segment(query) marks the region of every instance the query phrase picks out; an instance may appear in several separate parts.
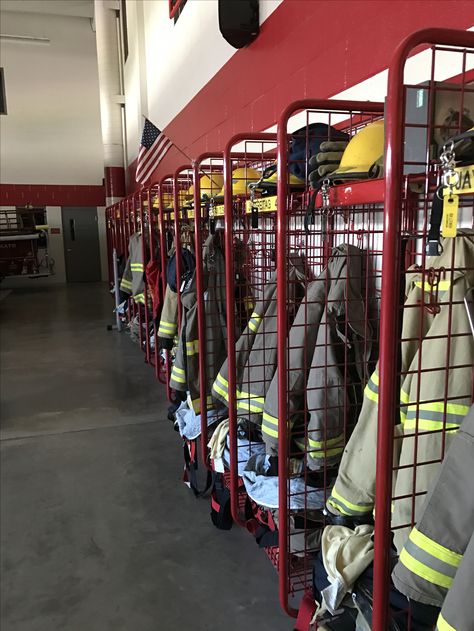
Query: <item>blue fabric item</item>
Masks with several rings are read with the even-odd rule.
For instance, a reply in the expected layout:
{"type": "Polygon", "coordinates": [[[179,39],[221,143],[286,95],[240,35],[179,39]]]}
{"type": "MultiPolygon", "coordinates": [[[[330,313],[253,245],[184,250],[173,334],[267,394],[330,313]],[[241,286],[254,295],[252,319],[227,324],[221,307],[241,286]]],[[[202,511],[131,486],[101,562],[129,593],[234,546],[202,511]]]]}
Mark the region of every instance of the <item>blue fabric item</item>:
{"type": "MultiPolygon", "coordinates": [[[[237,446],[238,454],[238,475],[242,476],[250,456],[260,454],[265,455],[265,444],[260,442],[251,442],[246,439],[237,438],[238,448],[237,446]]],[[[223,458],[227,466],[229,466],[230,460],[230,451],[229,449],[230,445],[229,436],[227,436],[227,446],[224,451],[223,458]]]]}
{"type": "MultiPolygon", "coordinates": [[[[278,496],[278,492],[279,480],[277,476],[271,476],[261,475],[253,471],[244,470],[242,474],[243,479],[247,493],[251,499],[261,506],[277,509],[279,507],[278,496]]],[[[316,509],[322,509],[325,505],[325,500],[331,489],[324,490],[306,486],[303,478],[300,477],[290,478],[288,492],[289,510],[316,509]]],[[[262,455],[256,458],[257,463],[255,469],[264,471],[269,469],[268,456],[262,455]]]]}
{"type": "MultiPolygon", "coordinates": [[[[179,432],[182,437],[192,441],[201,435],[201,415],[196,415],[194,411],[189,408],[187,402],[183,401],[175,413],[176,419],[178,424],[179,432]]],[[[213,409],[207,412],[207,425],[210,426],[222,418],[222,410],[213,409]]]]}
{"type": "Polygon", "coordinates": [[[319,153],[321,143],[329,140],[333,141],[350,140],[350,137],[345,133],[323,123],[313,123],[296,131],[291,134],[291,138],[288,159],[288,165],[289,171],[301,179],[305,180],[310,171],[316,169],[317,165],[311,168],[307,164],[310,157],[319,153]]]}
{"type": "MultiPolygon", "coordinates": [[[[193,253],[186,248],[182,248],[181,253],[181,281],[186,282],[191,276],[195,269],[195,258],[193,253]]],[[[173,292],[177,293],[176,268],[176,253],[168,260],[167,273],[167,282],[173,292]]]]}

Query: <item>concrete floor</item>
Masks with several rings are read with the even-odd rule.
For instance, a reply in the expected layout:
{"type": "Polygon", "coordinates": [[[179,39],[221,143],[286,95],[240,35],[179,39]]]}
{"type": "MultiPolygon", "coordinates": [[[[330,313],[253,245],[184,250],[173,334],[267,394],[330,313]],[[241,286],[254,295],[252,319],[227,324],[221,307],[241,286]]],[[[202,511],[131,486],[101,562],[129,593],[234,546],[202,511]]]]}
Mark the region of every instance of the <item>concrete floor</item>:
{"type": "Polygon", "coordinates": [[[142,354],[126,335],[106,331],[106,324],[112,321],[112,302],[103,284],[11,292],[0,304],[2,320],[1,357],[2,414],[1,455],[2,631],[176,631],[183,628],[198,631],[290,631],[293,623],[279,610],[277,575],[269,562],[247,534],[235,526],[230,532],[218,531],[210,522],[208,501],[196,500],[180,481],[182,464],[180,440],[166,417],[167,404],[162,386],[155,383],[152,369],[144,364],[142,354]]]}

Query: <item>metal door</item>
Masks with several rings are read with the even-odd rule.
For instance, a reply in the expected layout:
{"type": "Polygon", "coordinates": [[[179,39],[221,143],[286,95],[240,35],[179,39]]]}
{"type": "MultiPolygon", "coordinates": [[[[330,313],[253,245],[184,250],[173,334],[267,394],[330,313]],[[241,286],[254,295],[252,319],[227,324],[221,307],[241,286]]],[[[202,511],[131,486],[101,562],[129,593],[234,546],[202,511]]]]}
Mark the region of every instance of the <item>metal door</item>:
{"type": "Polygon", "coordinates": [[[93,207],[63,207],[62,211],[66,272],[67,282],[92,282],[101,280],[100,255],[97,216],[97,209],[93,207]]]}

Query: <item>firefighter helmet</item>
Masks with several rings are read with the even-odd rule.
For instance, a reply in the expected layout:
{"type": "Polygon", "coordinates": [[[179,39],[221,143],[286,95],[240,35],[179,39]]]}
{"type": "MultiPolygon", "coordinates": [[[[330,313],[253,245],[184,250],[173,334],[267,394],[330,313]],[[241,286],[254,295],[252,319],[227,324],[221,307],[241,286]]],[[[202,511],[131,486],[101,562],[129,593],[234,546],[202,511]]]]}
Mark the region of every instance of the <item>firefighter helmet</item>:
{"type": "MultiPolygon", "coordinates": [[[[232,174],[232,196],[245,196],[248,192],[248,186],[252,183],[257,182],[261,176],[260,172],[253,168],[249,167],[242,167],[234,170],[232,174]]],[[[219,198],[224,198],[224,185],[216,197],[219,198]]]]}
{"type": "MultiPolygon", "coordinates": [[[[211,173],[202,175],[200,179],[200,187],[201,199],[205,196],[209,197],[213,197],[217,195],[221,190],[223,186],[224,181],[222,173],[211,173]]],[[[193,201],[194,191],[194,185],[192,185],[187,192],[187,194],[193,201]]]]}
{"type": "Polygon", "coordinates": [[[384,120],[379,120],[369,124],[352,137],[343,154],[339,167],[327,176],[333,183],[342,180],[357,180],[375,176],[380,172],[380,168],[383,163],[384,147],[384,120]]]}

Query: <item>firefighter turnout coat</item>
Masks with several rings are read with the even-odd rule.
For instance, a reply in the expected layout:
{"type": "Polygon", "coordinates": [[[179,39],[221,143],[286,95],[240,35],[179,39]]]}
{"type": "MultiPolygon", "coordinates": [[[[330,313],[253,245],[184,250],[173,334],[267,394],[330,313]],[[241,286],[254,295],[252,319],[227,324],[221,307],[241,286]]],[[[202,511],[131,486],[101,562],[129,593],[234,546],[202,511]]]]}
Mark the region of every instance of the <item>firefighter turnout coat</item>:
{"type": "MultiPolygon", "coordinates": [[[[472,390],[473,341],[463,300],[468,288],[474,284],[474,231],[462,230],[456,238],[444,239],[442,255],[427,259],[424,274],[414,265],[407,273],[407,294],[403,312],[401,351],[400,415],[395,426],[394,467],[401,467],[394,473],[394,495],[392,525],[398,527],[394,532],[396,548],[400,551],[410,531],[410,525],[419,518],[423,497],[452,439],[469,410],[472,390]],[[415,509],[412,515],[412,501],[415,509]]],[[[376,453],[379,376],[376,368],[365,389],[363,406],[358,422],[344,452],[336,482],[327,504],[329,510],[334,513],[362,518],[373,511],[375,495],[376,453]]]]}
{"type": "MultiPolygon", "coordinates": [[[[225,298],[226,294],[225,275],[225,262],[221,244],[221,233],[217,232],[208,237],[203,246],[202,259],[203,270],[205,346],[206,409],[211,409],[213,405],[211,394],[212,385],[227,353],[227,332],[225,298]]],[[[171,373],[170,386],[178,390],[189,392],[190,406],[197,415],[201,410],[200,393],[199,349],[196,275],[195,270],[181,293],[183,312],[176,357],[171,373]]]]}
{"type": "MultiPolygon", "coordinates": [[[[371,349],[371,328],[367,321],[362,293],[362,264],[363,252],[355,246],[342,244],[334,249],[327,267],[318,278],[309,284],[290,331],[289,336],[287,416],[289,428],[295,427],[294,437],[296,443],[307,455],[307,464],[310,469],[316,470],[339,461],[342,453],[347,430],[353,426],[360,410],[363,385],[367,381],[366,372],[371,349]],[[306,417],[309,417],[307,436],[305,441],[306,417]]],[[[265,399],[262,426],[262,435],[267,447],[267,453],[278,455],[278,367],[265,399]]]]}
{"type": "MultiPolygon", "coordinates": [[[[244,330],[236,343],[236,401],[238,414],[256,424],[261,425],[266,393],[274,375],[277,361],[277,284],[275,271],[265,286],[263,297],[257,301],[255,308],[244,330]]],[[[303,295],[304,287],[304,270],[302,258],[292,254],[288,266],[289,317],[292,320],[303,295]]],[[[228,365],[226,360],[218,373],[212,388],[212,395],[227,407],[229,402],[228,387],[228,365]]]]}
{"type": "Polygon", "coordinates": [[[128,248],[129,255],[127,259],[125,267],[120,284],[120,290],[132,296],[135,302],[145,304],[144,289],[144,272],[145,270],[143,258],[143,236],[139,231],[130,236],[128,248]]]}
{"type": "Polygon", "coordinates": [[[411,599],[442,608],[437,629],[441,631],[467,631],[474,628],[474,606],[472,600],[474,580],[474,494],[473,490],[474,470],[474,405],[453,438],[450,447],[426,498],[419,521],[411,531],[392,574],[394,583],[398,590],[411,599]]]}

